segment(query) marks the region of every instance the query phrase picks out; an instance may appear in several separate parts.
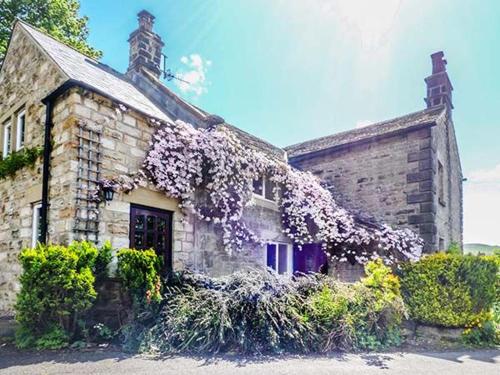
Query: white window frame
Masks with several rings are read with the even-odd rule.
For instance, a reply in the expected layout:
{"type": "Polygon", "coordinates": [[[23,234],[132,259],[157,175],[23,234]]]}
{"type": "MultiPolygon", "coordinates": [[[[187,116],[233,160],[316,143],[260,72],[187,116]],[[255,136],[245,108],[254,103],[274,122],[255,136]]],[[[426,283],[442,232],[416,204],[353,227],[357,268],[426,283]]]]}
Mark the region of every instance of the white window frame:
{"type": "Polygon", "coordinates": [[[41,210],[42,204],[40,203],[36,203],[33,205],[32,226],[32,240],[31,242],[32,248],[36,247],[36,246],[38,242],[38,235],[37,237],[38,231],[38,227],[40,222],[41,216],[41,210]]]}
{"type": "Polygon", "coordinates": [[[11,151],[12,149],[12,121],[7,121],[9,122],[4,123],[3,134],[3,143],[2,152],[3,158],[7,157],[11,151]],[[10,145],[9,143],[10,140],[10,145]]]}
{"type": "Polygon", "coordinates": [[[283,245],[287,247],[287,264],[286,271],[281,275],[292,275],[293,273],[293,246],[290,244],[282,242],[267,242],[264,248],[264,263],[268,268],[272,269],[271,267],[267,266],[268,246],[271,245],[275,245],[275,250],[276,269],[272,270],[277,273],[279,272],[279,245],[283,245]]]}
{"type": "Polygon", "coordinates": [[[26,135],[26,113],[25,109],[24,109],[19,112],[18,113],[16,119],[16,151],[20,150],[24,147],[26,135]],[[21,145],[21,121],[20,121],[23,116],[24,118],[24,125],[23,123],[24,131],[24,136],[21,145]]]}
{"type": "Polygon", "coordinates": [[[266,201],[276,203],[276,201],[274,198],[274,194],[271,192],[273,195],[273,199],[270,199],[266,198],[266,181],[269,181],[269,177],[267,176],[263,176],[259,177],[262,179],[262,194],[259,194],[254,191],[253,190],[253,195],[258,198],[266,201]]]}

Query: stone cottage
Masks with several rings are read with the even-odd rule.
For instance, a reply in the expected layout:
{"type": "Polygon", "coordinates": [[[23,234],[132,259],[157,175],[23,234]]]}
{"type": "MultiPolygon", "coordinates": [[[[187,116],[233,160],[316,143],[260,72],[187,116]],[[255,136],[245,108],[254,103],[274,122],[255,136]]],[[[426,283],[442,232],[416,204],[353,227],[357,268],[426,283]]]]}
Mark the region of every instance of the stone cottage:
{"type": "Polygon", "coordinates": [[[428,89],[426,110],[379,124],[281,149],[226,123],[220,117],[206,112],[181,99],[161,82],[160,60],[163,42],[153,30],[154,17],[146,11],[138,13],[139,27],[129,36],[130,56],[128,71],[123,74],[76,51],[22,21],[15,22],[7,52],[0,71],[0,142],[3,157],[23,149],[42,147],[44,155],[33,167],[18,170],[13,178],[0,179],[0,312],[11,311],[18,288],[17,279],[21,271],[17,259],[20,249],[40,243],[67,243],[76,239],[85,239],[98,243],[110,240],[114,247],[153,248],[166,259],[166,267],[176,269],[186,267],[216,275],[230,273],[244,265],[269,266],[282,273],[318,271],[327,260],[317,246],[306,247],[299,255],[288,237],[282,233],[280,210],[272,197],[270,185],[265,178],[255,182],[254,205],[245,208],[244,220],[268,244],[258,249],[250,249],[231,255],[221,250],[220,237],[211,225],[182,214],[175,199],[168,198],[151,186],[140,187],[127,194],[118,192],[110,202],[98,203],[92,196],[100,179],[134,174],[141,166],[149,148],[156,121],[169,122],[180,120],[198,127],[224,126],[232,131],[245,144],[272,158],[290,162],[298,168],[312,171],[334,186],[347,206],[359,212],[360,217],[384,219],[391,224],[413,228],[425,239],[428,252],[446,247],[452,241],[461,242],[462,224],[461,173],[451,114],[451,84],[446,73],[442,54],[433,55],[433,74],[426,79],[428,89]]]}

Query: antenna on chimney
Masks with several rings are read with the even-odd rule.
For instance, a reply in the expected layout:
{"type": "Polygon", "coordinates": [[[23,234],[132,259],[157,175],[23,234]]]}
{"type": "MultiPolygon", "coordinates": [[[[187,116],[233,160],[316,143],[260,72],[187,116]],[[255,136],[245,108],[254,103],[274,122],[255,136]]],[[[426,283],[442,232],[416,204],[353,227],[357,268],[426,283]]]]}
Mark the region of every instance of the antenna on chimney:
{"type": "Polygon", "coordinates": [[[168,81],[170,81],[174,79],[182,82],[188,84],[190,84],[191,83],[187,81],[178,77],[170,71],[172,70],[168,68],[169,69],[166,68],[167,64],[166,61],[168,57],[164,54],[162,52],[163,60],[163,69],[160,69],[163,74],[163,78],[167,80],[168,81]]]}

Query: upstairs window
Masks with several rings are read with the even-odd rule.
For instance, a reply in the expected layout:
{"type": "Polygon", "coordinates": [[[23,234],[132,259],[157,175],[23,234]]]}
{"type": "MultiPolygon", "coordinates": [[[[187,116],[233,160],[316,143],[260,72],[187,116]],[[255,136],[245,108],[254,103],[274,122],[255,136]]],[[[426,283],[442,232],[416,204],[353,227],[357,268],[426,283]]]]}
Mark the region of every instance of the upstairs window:
{"type": "Polygon", "coordinates": [[[274,190],[275,184],[274,182],[270,180],[270,178],[266,176],[263,176],[253,182],[253,192],[254,194],[263,198],[267,200],[274,201],[274,190]]]}
{"type": "Polygon", "coordinates": [[[3,158],[7,157],[10,152],[11,152],[12,136],[12,127],[10,122],[8,122],[4,124],[3,129],[3,137],[2,154],[3,158]]]}
{"type": "Polygon", "coordinates": [[[266,251],[267,251],[266,256],[267,266],[275,271],[280,274],[293,274],[293,250],[291,245],[282,243],[268,243],[266,251]]]}
{"type": "Polygon", "coordinates": [[[16,150],[19,150],[23,148],[25,143],[25,131],[26,117],[25,110],[23,109],[17,114],[16,133],[16,150]]]}

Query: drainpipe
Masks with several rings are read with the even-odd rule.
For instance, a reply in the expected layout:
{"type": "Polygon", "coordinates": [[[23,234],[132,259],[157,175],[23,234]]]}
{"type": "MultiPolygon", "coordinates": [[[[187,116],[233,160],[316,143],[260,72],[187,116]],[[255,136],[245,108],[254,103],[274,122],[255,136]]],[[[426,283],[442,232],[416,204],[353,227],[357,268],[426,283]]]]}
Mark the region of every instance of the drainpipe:
{"type": "Polygon", "coordinates": [[[50,168],[50,160],[52,145],[51,139],[52,119],[53,99],[49,98],[48,100],[44,101],[46,106],[45,124],[44,139],[43,162],[42,187],[41,224],[41,235],[40,241],[43,245],[47,243],[48,221],[49,186],[50,168]]]}

